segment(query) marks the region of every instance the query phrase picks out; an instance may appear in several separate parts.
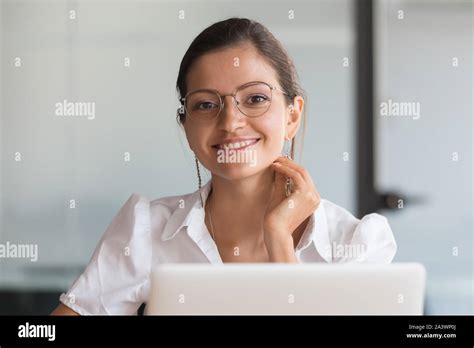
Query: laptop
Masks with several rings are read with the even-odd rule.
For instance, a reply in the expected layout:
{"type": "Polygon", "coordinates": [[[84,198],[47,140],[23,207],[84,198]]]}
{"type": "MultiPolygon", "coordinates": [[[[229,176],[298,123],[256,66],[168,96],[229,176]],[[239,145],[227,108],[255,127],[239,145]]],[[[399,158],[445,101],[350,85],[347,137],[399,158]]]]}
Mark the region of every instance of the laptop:
{"type": "Polygon", "coordinates": [[[259,263],[193,264],[161,264],[152,271],[150,298],[145,308],[145,315],[423,315],[426,272],[422,264],[412,263],[397,263],[386,265],[362,264],[320,264],[316,263],[296,264],[259,263]]]}

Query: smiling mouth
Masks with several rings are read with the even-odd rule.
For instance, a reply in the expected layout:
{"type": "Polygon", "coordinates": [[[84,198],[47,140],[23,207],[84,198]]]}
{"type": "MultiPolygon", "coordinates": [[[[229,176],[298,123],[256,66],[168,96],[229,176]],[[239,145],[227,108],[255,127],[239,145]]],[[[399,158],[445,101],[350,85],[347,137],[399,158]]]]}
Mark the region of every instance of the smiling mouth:
{"type": "Polygon", "coordinates": [[[261,138],[257,138],[255,139],[251,139],[243,141],[231,143],[222,144],[218,144],[213,146],[212,147],[219,150],[233,150],[238,151],[243,150],[257,143],[260,139],[261,138]]]}

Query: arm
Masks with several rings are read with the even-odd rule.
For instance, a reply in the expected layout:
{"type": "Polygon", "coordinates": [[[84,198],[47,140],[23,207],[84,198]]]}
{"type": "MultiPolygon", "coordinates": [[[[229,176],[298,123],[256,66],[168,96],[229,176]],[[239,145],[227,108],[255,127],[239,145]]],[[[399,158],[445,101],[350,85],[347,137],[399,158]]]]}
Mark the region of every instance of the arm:
{"type": "Polygon", "coordinates": [[[65,305],[61,303],[56,307],[56,309],[49,315],[56,316],[62,315],[71,316],[79,316],[79,314],[71,309],[65,305]]]}

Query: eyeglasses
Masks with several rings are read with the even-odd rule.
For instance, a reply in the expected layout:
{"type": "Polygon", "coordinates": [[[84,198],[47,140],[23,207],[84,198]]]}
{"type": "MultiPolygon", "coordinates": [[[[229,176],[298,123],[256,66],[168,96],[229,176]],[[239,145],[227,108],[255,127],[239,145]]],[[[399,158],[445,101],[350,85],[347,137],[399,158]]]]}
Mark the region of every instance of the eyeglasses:
{"type": "Polygon", "coordinates": [[[180,99],[182,106],[177,110],[180,116],[185,114],[194,120],[203,121],[210,121],[216,118],[224,108],[224,98],[227,96],[232,96],[235,105],[241,113],[248,117],[258,117],[263,115],[270,107],[274,89],[288,96],[289,94],[277,87],[264,82],[256,81],[247,83],[237,88],[232,94],[224,95],[220,95],[217,91],[208,89],[200,89],[189,92],[185,97],[180,99]]]}

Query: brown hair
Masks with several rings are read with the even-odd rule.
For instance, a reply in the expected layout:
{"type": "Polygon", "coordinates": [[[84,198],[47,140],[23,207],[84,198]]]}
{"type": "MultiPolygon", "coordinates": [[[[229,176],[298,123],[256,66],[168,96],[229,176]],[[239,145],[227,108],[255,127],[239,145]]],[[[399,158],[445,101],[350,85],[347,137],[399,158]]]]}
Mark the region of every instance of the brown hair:
{"type": "MultiPolygon", "coordinates": [[[[298,76],[294,65],[287,52],[281,44],[266,27],[255,21],[245,18],[237,18],[233,17],[213,24],[205,29],[192,41],[181,62],[177,80],[176,88],[181,99],[187,94],[186,78],[188,73],[196,59],[203,55],[212,51],[216,51],[246,43],[252,44],[263,58],[273,67],[277,74],[279,83],[283,90],[288,94],[287,105],[293,104],[293,100],[295,96],[299,95],[304,97],[305,93],[298,83],[298,76]]],[[[177,121],[181,124],[185,122],[185,115],[178,110],[177,121]]],[[[306,115],[306,107],[303,112],[303,131],[305,127],[306,115]]],[[[291,156],[294,157],[295,138],[292,139],[292,151],[291,156]]]]}

